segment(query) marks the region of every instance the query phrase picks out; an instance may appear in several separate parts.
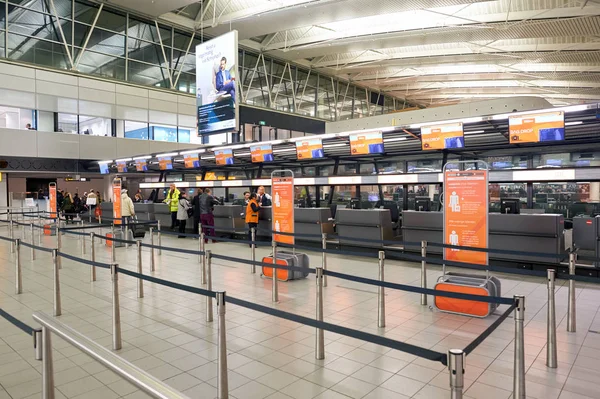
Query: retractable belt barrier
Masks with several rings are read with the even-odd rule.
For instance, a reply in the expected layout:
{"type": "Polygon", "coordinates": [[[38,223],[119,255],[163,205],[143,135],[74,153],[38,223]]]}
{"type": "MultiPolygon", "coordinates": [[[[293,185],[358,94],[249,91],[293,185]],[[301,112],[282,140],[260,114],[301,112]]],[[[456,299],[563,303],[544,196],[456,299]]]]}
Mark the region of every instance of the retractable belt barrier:
{"type": "Polygon", "coordinates": [[[13,316],[6,312],[2,309],[0,307],[0,316],[7,320],[9,322],[29,335],[32,335],[35,330],[34,329],[23,322],[17,319],[13,316]]]}
{"type": "Polygon", "coordinates": [[[52,249],[47,248],[39,246],[34,245],[21,240],[20,243],[22,245],[29,248],[33,248],[33,249],[48,253],[52,253],[52,249]]]}
{"type": "Polygon", "coordinates": [[[102,268],[106,269],[110,269],[111,264],[107,264],[99,262],[92,261],[74,256],[63,252],[57,252],[57,256],[70,260],[88,265],[102,268]]]}
{"type": "Polygon", "coordinates": [[[463,350],[467,356],[473,351],[490,335],[495,331],[510,314],[514,311],[517,306],[517,304],[513,302],[509,308],[503,313],[482,333],[474,340],[463,350]]]}

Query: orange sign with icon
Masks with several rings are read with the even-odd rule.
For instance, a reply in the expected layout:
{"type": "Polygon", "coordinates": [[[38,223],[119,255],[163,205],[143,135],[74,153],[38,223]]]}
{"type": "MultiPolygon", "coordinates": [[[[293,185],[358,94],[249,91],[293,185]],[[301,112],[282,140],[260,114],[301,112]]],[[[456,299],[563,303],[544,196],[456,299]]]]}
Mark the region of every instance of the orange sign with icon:
{"type": "Polygon", "coordinates": [[[463,148],[464,144],[463,123],[455,123],[450,124],[431,126],[425,126],[421,127],[421,132],[422,150],[436,150],[454,148],[463,148]]]}
{"type": "Polygon", "coordinates": [[[57,191],[56,184],[54,183],[49,185],[49,195],[50,213],[50,217],[52,218],[56,218],[57,216],[56,212],[57,210],[57,191]]]}
{"type": "Polygon", "coordinates": [[[121,204],[122,206],[121,197],[121,180],[115,179],[113,182],[113,218],[116,219],[112,222],[116,225],[121,224],[122,220],[122,211],[121,204]]]}
{"type": "Polygon", "coordinates": [[[368,132],[350,135],[350,146],[352,155],[359,155],[378,154],[384,152],[384,148],[382,134],[380,130],[376,132],[368,132]]]}
{"type": "Polygon", "coordinates": [[[307,139],[307,140],[296,141],[297,158],[300,160],[306,159],[323,158],[324,156],[322,142],[320,139],[307,139]]]}
{"type": "Polygon", "coordinates": [[[288,177],[272,177],[272,220],[273,240],[277,242],[288,244],[294,244],[294,236],[277,234],[277,232],[290,233],[294,233],[294,178],[290,176],[288,177]]]}
{"type": "MultiPolygon", "coordinates": [[[[444,243],[449,245],[482,248],[488,248],[488,170],[479,170],[459,171],[453,170],[444,172],[444,243]]],[[[488,265],[488,257],[486,252],[472,251],[456,248],[444,248],[444,260],[484,265],[488,265]]]]}
{"type": "Polygon", "coordinates": [[[564,140],[564,111],[558,111],[545,113],[526,115],[517,115],[509,117],[509,139],[511,144],[528,143],[535,143],[549,141],[555,141],[564,140]]]}

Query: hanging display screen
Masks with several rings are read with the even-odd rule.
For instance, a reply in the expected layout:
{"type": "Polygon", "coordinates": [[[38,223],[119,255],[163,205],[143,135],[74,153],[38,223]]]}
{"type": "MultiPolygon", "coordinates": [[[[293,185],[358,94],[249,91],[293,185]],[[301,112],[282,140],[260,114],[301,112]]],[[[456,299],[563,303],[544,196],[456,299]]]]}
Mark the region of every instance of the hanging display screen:
{"type": "Polygon", "coordinates": [[[110,167],[108,163],[100,163],[99,166],[101,175],[102,174],[109,174],[110,170],[110,167]]]}
{"type": "Polygon", "coordinates": [[[421,127],[421,132],[422,150],[439,150],[457,148],[464,148],[464,139],[463,126],[462,121],[458,123],[430,126],[425,126],[421,127]]]}
{"type": "Polygon", "coordinates": [[[321,139],[309,139],[307,140],[302,140],[296,141],[296,145],[297,157],[300,160],[309,159],[324,158],[324,153],[321,139]]]}
{"type": "Polygon", "coordinates": [[[119,173],[126,173],[128,172],[127,163],[124,161],[117,161],[117,169],[119,173]]]}
{"type": "Polygon", "coordinates": [[[272,149],[272,146],[268,144],[263,144],[265,145],[250,146],[252,162],[254,163],[271,162],[275,161],[274,160],[272,149]]]}
{"type": "Polygon", "coordinates": [[[529,143],[533,143],[565,140],[564,111],[549,112],[536,114],[509,116],[509,139],[511,144],[529,143]]]}
{"type": "Polygon", "coordinates": [[[135,161],[136,167],[136,171],[141,172],[147,171],[148,170],[147,165],[147,161],[144,159],[140,159],[135,161]]]}
{"type": "Polygon", "coordinates": [[[217,165],[234,165],[233,152],[231,149],[224,149],[222,150],[216,150],[214,151],[215,157],[215,161],[217,165]]]}
{"type": "Polygon", "coordinates": [[[382,135],[381,130],[376,132],[371,132],[361,133],[350,135],[350,147],[352,155],[359,155],[380,154],[384,152],[384,147],[382,135]]]}
{"type": "Polygon", "coordinates": [[[173,169],[172,158],[170,157],[158,157],[159,165],[160,170],[171,170],[173,169]]]}
{"type": "Polygon", "coordinates": [[[189,154],[184,154],[184,163],[186,168],[199,168],[200,166],[200,162],[198,153],[193,153],[189,154]]]}

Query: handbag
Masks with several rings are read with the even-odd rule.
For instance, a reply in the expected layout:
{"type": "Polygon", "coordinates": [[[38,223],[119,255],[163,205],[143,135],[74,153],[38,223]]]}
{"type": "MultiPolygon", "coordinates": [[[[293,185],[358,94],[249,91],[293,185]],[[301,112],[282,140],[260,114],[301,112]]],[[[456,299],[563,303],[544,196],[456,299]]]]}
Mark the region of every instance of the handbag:
{"type": "Polygon", "coordinates": [[[189,219],[190,218],[192,217],[194,212],[192,208],[189,208],[185,211],[187,211],[187,215],[189,219]]]}

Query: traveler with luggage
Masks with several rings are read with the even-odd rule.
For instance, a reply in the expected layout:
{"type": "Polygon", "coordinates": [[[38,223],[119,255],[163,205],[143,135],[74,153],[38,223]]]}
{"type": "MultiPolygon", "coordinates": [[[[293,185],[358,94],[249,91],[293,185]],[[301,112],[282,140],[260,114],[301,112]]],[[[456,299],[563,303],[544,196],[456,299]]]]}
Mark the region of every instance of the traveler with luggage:
{"type": "Polygon", "coordinates": [[[121,193],[121,209],[122,223],[127,226],[131,223],[135,215],[135,211],[133,202],[128,195],[128,189],[123,189],[121,193]]]}
{"type": "MultiPolygon", "coordinates": [[[[251,193],[246,208],[246,212],[245,221],[248,225],[249,230],[248,233],[248,238],[250,242],[252,241],[252,228],[256,229],[258,225],[260,205],[257,200],[257,196],[256,193],[251,193]]],[[[250,243],[250,247],[253,245],[250,243]]]]}
{"type": "Polygon", "coordinates": [[[68,192],[64,194],[64,195],[62,203],[61,208],[60,208],[63,213],[64,214],[66,223],[68,223],[69,219],[73,224],[73,215],[75,210],[73,198],[69,192],[68,192]]]}
{"type": "Polygon", "coordinates": [[[202,188],[198,188],[197,192],[192,201],[193,213],[193,230],[194,234],[199,234],[199,230],[201,214],[200,209],[200,198],[203,193],[203,189],[202,188]]]}
{"type": "MultiPolygon", "coordinates": [[[[203,194],[199,197],[200,211],[200,218],[202,226],[203,231],[207,237],[209,236],[214,237],[214,229],[211,227],[214,226],[214,216],[213,214],[214,206],[220,203],[212,196],[212,192],[210,188],[206,188],[203,194]]],[[[205,243],[208,243],[208,238],[205,238],[205,243]]],[[[217,241],[213,238],[212,241],[214,243],[217,241]]]]}
{"type": "MultiPolygon", "coordinates": [[[[177,219],[179,222],[179,233],[184,234],[186,226],[187,219],[193,215],[193,210],[187,198],[187,194],[184,192],[182,192],[179,197],[178,204],[177,219]]],[[[185,235],[178,235],[178,238],[185,238],[185,235]]]]}
{"type": "Polygon", "coordinates": [[[170,230],[174,230],[177,225],[178,227],[178,221],[177,214],[179,206],[179,201],[180,191],[176,188],[175,184],[171,184],[170,189],[164,202],[169,205],[171,214],[171,225],[170,230]]]}

